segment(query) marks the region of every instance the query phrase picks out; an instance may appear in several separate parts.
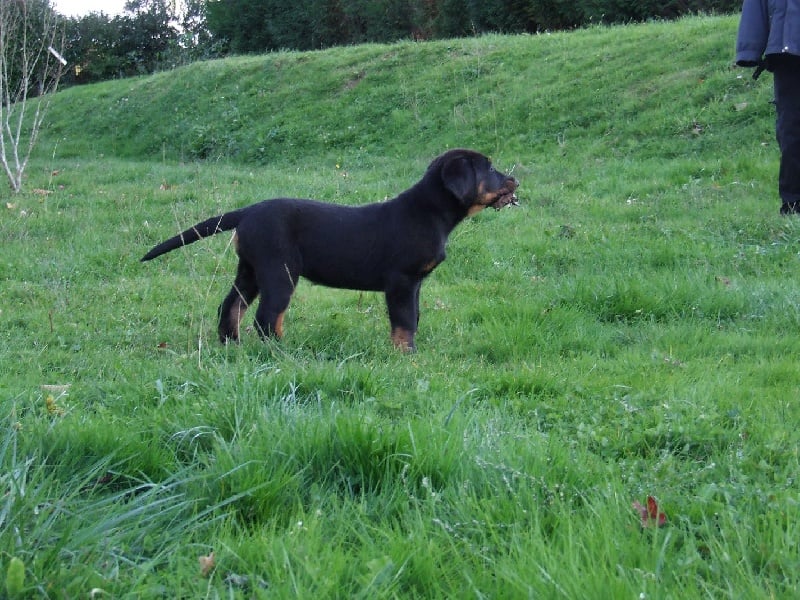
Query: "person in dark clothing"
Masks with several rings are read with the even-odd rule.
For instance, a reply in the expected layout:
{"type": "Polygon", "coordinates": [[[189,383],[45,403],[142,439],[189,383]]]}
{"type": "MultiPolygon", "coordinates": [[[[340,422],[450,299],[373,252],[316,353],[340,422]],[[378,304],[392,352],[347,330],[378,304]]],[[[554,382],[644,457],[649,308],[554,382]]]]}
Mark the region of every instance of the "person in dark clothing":
{"type": "Polygon", "coordinates": [[[755,67],[754,79],[765,69],[773,73],[775,102],[777,112],[776,136],[781,155],[778,183],[779,194],[782,202],[780,214],[800,214],[800,0],[744,0],[736,44],[736,64],[743,67],[755,67]]]}

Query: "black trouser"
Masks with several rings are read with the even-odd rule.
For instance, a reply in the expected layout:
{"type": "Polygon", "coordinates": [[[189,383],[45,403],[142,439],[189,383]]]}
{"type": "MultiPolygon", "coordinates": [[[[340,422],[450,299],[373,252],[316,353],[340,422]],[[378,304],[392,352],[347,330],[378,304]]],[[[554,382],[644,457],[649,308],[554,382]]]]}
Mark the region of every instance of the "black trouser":
{"type": "Polygon", "coordinates": [[[782,204],[781,213],[800,212],[800,56],[786,54],[769,56],[769,66],[774,76],[775,101],[777,110],[776,135],[781,155],[778,186],[782,204]]]}

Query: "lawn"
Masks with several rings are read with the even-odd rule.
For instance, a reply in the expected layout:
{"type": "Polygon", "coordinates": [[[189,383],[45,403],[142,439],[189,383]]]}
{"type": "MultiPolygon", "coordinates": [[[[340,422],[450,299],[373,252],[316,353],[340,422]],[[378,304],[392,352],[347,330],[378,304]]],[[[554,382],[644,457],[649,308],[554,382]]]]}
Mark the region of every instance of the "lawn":
{"type": "Polygon", "coordinates": [[[202,63],[158,75],[65,90],[55,97],[22,194],[3,193],[0,217],[0,569],[5,597],[225,598],[791,598],[800,595],[799,423],[800,419],[800,219],[779,217],[771,81],[732,67],[735,17],[696,17],[676,22],[594,28],[567,33],[362,46],[307,53],[286,52],[202,63]],[[300,283],[287,315],[283,341],[261,340],[250,328],[239,345],[221,346],[216,339],[216,307],[231,285],[236,259],[226,234],[143,264],[138,259],[154,244],[207,217],[262,199],[288,195],[356,205],[392,197],[415,182],[436,154],[459,145],[482,150],[521,181],[519,207],[482,212],[453,231],[446,260],[424,284],[416,354],[393,350],[382,296],[300,283]]]}

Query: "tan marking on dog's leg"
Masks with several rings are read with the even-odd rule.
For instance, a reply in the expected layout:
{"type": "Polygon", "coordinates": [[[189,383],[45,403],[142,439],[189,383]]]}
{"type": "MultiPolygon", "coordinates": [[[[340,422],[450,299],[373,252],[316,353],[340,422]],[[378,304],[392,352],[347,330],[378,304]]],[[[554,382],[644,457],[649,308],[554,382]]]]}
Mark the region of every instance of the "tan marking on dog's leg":
{"type": "Polygon", "coordinates": [[[283,327],[283,323],[284,319],[285,311],[279,314],[276,320],[274,329],[274,333],[278,339],[282,338],[284,334],[283,327]]]}
{"type": "Polygon", "coordinates": [[[392,342],[396,348],[404,352],[411,352],[416,348],[414,347],[413,332],[400,327],[397,327],[392,329],[391,336],[392,342]]]}
{"type": "Polygon", "coordinates": [[[239,304],[240,307],[236,315],[237,320],[236,321],[236,331],[237,339],[240,335],[241,329],[241,325],[245,316],[248,306],[242,299],[239,304]]]}
{"type": "Polygon", "coordinates": [[[434,259],[425,264],[422,268],[422,273],[427,274],[431,272],[438,266],[439,262],[438,260],[434,259]]]}
{"type": "Polygon", "coordinates": [[[231,307],[229,311],[229,322],[233,329],[234,339],[238,340],[240,335],[241,325],[243,319],[248,308],[248,305],[241,296],[237,300],[231,307]]]}

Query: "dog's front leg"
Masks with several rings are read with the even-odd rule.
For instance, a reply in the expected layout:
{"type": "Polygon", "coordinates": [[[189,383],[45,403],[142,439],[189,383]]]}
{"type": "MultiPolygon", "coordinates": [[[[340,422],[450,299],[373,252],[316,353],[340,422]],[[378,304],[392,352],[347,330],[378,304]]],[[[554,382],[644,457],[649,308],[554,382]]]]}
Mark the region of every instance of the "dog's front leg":
{"type": "Polygon", "coordinates": [[[419,293],[421,282],[402,277],[388,285],[385,294],[391,328],[391,338],[395,347],[405,352],[411,352],[415,351],[414,337],[416,332],[419,318],[419,293]]]}

